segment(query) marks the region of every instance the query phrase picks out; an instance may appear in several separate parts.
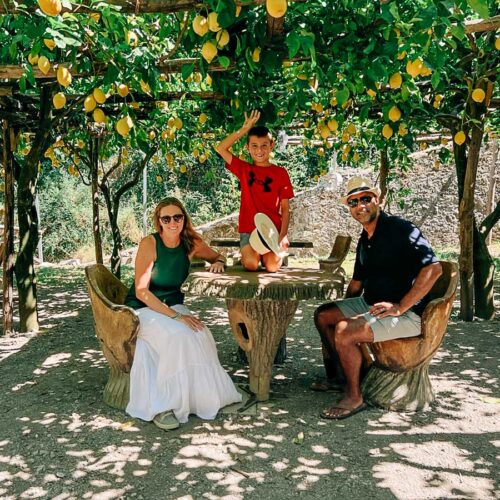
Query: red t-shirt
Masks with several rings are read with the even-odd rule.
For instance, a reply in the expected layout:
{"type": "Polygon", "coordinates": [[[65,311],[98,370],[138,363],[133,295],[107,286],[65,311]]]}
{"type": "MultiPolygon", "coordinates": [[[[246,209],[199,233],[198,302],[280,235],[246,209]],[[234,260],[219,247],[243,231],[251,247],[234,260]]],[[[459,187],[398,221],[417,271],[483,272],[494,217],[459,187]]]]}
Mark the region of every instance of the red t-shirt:
{"type": "Polygon", "coordinates": [[[288,173],[285,168],[272,165],[264,167],[253,165],[233,155],[231,164],[226,164],[226,168],[239,178],[241,190],[241,196],[239,218],[239,233],[250,233],[255,229],[254,218],[256,213],[260,212],[269,216],[280,232],[281,228],[281,200],[293,198],[294,194],[288,173]]]}

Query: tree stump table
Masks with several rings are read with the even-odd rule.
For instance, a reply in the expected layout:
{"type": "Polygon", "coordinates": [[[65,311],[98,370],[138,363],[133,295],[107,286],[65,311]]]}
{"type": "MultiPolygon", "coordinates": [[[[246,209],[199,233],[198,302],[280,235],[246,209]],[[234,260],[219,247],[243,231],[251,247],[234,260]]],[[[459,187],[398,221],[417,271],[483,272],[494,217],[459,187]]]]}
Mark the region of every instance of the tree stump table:
{"type": "Polygon", "coordinates": [[[249,272],[240,267],[234,267],[221,274],[199,271],[190,274],[183,287],[184,291],[195,295],[225,298],[232,332],[238,344],[247,354],[249,365],[249,386],[259,402],[269,400],[270,383],[273,363],[280,341],[284,336],[297,308],[298,300],[333,300],[342,295],[344,286],[344,273],[333,273],[322,270],[294,269],[280,269],[277,273],[249,272]]]}

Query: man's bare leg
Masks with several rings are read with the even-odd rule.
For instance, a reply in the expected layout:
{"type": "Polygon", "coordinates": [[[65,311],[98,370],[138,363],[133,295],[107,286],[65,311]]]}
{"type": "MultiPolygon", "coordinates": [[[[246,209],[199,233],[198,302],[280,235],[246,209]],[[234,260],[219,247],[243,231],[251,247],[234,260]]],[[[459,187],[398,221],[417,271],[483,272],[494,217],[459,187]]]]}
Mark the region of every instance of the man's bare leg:
{"type": "Polygon", "coordinates": [[[335,346],[334,338],[335,328],[336,324],[345,317],[339,308],[333,302],[324,304],[317,308],[314,315],[314,321],[321,338],[323,359],[327,380],[332,382],[335,381],[341,384],[345,383],[345,378],[335,346]]]}
{"type": "Polygon", "coordinates": [[[346,386],[344,394],[341,400],[335,405],[325,410],[324,415],[329,418],[339,418],[347,415],[353,410],[357,409],[363,405],[363,398],[360,387],[360,376],[363,360],[363,356],[359,344],[366,342],[373,342],[374,336],[373,331],[365,319],[361,317],[349,319],[347,318],[340,321],[335,328],[335,347],[338,353],[346,379],[346,386]]]}

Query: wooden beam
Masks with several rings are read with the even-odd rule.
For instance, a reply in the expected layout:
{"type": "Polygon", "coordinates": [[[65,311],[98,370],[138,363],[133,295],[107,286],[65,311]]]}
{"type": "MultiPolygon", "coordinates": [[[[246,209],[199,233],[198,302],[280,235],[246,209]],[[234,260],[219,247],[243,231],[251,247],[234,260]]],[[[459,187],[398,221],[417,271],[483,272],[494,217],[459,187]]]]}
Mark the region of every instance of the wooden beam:
{"type": "MultiPolygon", "coordinates": [[[[192,10],[206,8],[206,5],[200,0],[105,0],[105,3],[118,8],[120,12],[141,14],[150,13],[172,13],[192,10]]],[[[0,3],[0,14],[16,13],[21,14],[28,12],[35,12],[38,7],[36,4],[23,8],[15,5],[13,0],[2,0],[0,3]]],[[[88,1],[76,6],[75,5],[71,12],[76,13],[99,12],[103,8],[97,8],[88,1]]],[[[235,5],[246,6],[253,6],[265,4],[265,0],[235,0],[235,5]]],[[[291,0],[295,2],[304,2],[308,0],[291,0]]],[[[63,7],[62,12],[68,12],[68,9],[63,7]]]]}
{"type": "Polygon", "coordinates": [[[495,16],[487,19],[483,19],[471,21],[466,21],[464,25],[465,31],[467,34],[471,33],[475,33],[489,31],[494,31],[500,29],[500,14],[499,16],[495,16]]]}

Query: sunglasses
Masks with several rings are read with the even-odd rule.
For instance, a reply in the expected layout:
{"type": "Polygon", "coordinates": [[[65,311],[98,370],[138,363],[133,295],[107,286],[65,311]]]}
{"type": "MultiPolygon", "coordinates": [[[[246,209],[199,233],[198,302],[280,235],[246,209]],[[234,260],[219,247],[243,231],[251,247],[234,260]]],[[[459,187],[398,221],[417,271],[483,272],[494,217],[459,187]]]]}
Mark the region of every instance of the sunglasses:
{"type": "Polygon", "coordinates": [[[358,198],[352,198],[347,201],[347,205],[351,208],[353,208],[357,207],[359,203],[363,203],[361,204],[365,205],[369,204],[372,200],[374,196],[366,195],[365,196],[361,196],[358,200],[358,198]]]}
{"type": "Polygon", "coordinates": [[[173,218],[173,220],[175,223],[179,223],[184,220],[184,215],[182,214],[176,214],[172,216],[169,215],[161,216],[160,215],[159,219],[162,223],[167,224],[169,224],[173,218]]]}

